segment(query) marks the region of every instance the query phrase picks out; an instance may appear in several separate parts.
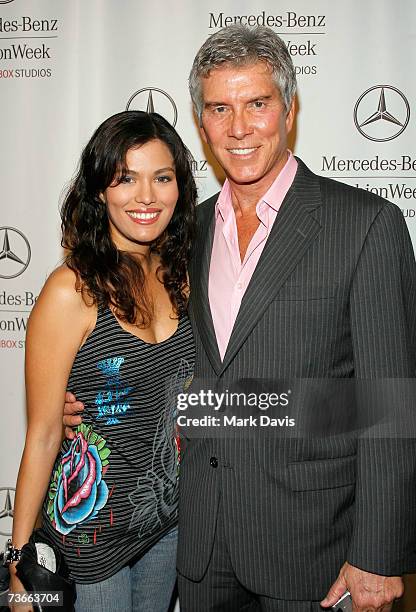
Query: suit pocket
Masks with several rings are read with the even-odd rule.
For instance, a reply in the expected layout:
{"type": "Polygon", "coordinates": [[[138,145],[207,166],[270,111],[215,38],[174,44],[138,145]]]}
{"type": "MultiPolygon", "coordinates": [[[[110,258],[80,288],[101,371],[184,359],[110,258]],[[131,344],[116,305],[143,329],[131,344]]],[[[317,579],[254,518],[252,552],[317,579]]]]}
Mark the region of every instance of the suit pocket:
{"type": "Polygon", "coordinates": [[[274,298],[275,301],[294,300],[313,300],[334,298],[336,296],[338,289],[338,284],[322,285],[310,284],[300,285],[302,284],[294,285],[289,284],[282,287],[281,289],[274,298]]]}
{"type": "Polygon", "coordinates": [[[330,459],[296,462],[288,464],[289,479],[290,487],[293,491],[301,491],[330,489],[354,484],[356,479],[356,454],[348,456],[330,459]]]}

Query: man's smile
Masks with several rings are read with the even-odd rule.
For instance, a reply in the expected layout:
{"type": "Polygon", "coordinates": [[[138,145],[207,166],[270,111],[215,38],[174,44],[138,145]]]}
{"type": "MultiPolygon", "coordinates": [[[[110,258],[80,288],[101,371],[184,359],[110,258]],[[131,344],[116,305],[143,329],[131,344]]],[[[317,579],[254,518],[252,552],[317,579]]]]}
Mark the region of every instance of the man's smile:
{"type": "Polygon", "coordinates": [[[260,148],[258,147],[253,147],[251,148],[231,148],[227,149],[229,153],[233,154],[234,155],[243,156],[252,154],[254,152],[260,148]]]}

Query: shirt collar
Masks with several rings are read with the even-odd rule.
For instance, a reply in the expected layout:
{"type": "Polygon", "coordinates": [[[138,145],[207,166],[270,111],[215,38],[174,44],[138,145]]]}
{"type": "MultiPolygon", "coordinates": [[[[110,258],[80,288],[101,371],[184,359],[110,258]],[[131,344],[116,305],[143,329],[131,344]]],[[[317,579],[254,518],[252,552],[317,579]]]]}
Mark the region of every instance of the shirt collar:
{"type": "Polygon", "coordinates": [[[279,209],[283,200],[293,181],[296,173],[298,164],[291,151],[288,150],[288,158],[285,165],[274,181],[260,201],[265,202],[270,207],[277,212],[279,209]]]}
{"type": "Polygon", "coordinates": [[[232,202],[230,186],[228,179],[226,179],[224,183],[215,206],[215,214],[216,220],[220,214],[224,222],[232,211],[232,202]]]}
{"type": "MultiPolygon", "coordinates": [[[[258,202],[256,208],[257,213],[261,221],[263,221],[263,214],[264,208],[262,202],[277,212],[281,206],[282,202],[294,179],[297,169],[298,164],[292,152],[288,149],[288,158],[285,165],[265,194],[258,202]]],[[[215,218],[217,218],[220,214],[224,222],[233,211],[230,185],[227,178],[224,183],[215,206],[215,218]]]]}

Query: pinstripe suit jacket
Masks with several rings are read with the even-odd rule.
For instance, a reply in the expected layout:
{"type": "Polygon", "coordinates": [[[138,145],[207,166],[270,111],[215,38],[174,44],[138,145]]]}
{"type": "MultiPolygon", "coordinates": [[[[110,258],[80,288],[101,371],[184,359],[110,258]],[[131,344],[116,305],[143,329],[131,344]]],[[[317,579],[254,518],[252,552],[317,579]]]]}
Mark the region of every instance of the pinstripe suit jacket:
{"type": "MultiPolygon", "coordinates": [[[[220,360],[208,299],[208,276],[214,228],[215,196],[198,207],[198,237],[190,270],[191,292],[190,311],[196,342],[196,377],[232,380],[243,378],[343,378],[414,377],[416,336],[416,267],[411,243],[401,211],[395,205],[364,191],[315,175],[298,159],[298,171],[278,215],[240,307],[224,359],[220,360]]],[[[241,583],[254,592],[277,598],[315,600],[323,597],[345,561],[377,574],[396,575],[416,570],[416,488],[415,484],[416,448],[414,440],[359,440],[353,436],[335,436],[326,438],[218,440],[212,439],[184,440],[180,482],[180,533],[177,569],[193,581],[201,579],[209,563],[213,543],[219,499],[233,567],[241,583]],[[210,457],[218,458],[218,468],[210,465],[210,457]]]]}

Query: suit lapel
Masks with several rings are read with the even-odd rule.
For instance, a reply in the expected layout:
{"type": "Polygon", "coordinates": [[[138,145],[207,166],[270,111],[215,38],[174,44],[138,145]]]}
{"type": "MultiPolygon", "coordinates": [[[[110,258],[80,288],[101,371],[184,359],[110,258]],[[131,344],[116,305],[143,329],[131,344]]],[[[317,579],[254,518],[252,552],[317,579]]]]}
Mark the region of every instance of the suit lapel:
{"type": "Polygon", "coordinates": [[[252,277],[243,298],[219,374],[226,369],[270,303],[315,239],[321,228],[320,224],[314,217],[312,213],[321,203],[319,183],[318,177],[310,172],[302,162],[298,160],[298,169],[294,181],[283,202],[252,277]]]}
{"type": "Polygon", "coordinates": [[[214,215],[216,203],[219,193],[200,205],[198,219],[196,242],[190,268],[190,282],[191,290],[190,309],[191,315],[198,328],[200,337],[212,366],[217,374],[221,368],[221,362],[209,302],[208,288],[210,261],[215,228],[214,215]]]}

